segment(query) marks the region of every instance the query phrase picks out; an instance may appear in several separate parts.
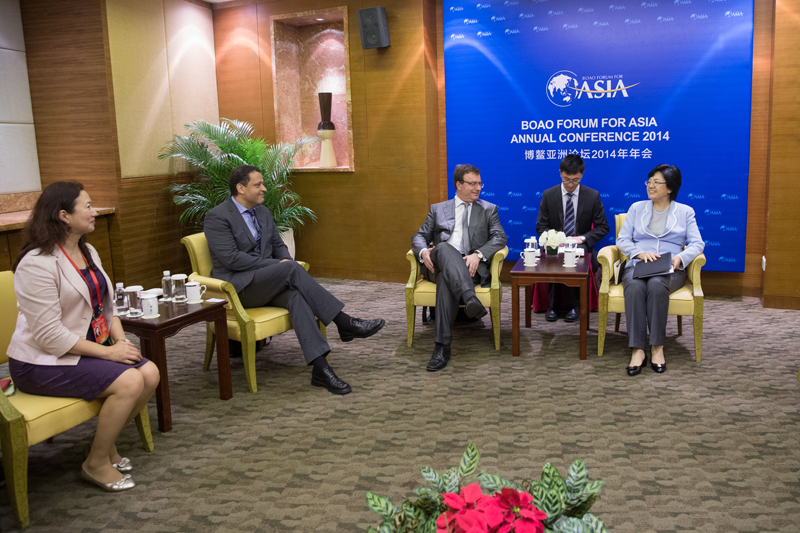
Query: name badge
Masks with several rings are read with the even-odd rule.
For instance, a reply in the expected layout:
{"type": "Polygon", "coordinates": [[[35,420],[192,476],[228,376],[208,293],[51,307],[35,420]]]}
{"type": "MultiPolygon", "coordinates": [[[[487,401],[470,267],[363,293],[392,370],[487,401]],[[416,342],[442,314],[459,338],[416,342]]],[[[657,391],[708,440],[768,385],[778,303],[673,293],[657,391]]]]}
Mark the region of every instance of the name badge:
{"type": "Polygon", "coordinates": [[[95,336],[95,341],[99,344],[104,345],[109,344],[110,338],[110,334],[105,316],[101,313],[98,317],[94,318],[91,323],[91,326],[95,336]]]}

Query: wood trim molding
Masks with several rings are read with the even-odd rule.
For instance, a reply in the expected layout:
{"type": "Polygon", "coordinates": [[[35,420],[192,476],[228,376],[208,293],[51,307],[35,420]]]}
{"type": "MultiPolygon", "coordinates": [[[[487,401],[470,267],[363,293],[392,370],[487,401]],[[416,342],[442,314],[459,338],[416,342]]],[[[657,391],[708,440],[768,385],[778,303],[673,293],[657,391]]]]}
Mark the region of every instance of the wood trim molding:
{"type": "Polygon", "coordinates": [[[766,308],[800,310],[800,298],[796,297],[778,296],[764,295],[761,300],[762,302],[762,306],[766,308]]]}

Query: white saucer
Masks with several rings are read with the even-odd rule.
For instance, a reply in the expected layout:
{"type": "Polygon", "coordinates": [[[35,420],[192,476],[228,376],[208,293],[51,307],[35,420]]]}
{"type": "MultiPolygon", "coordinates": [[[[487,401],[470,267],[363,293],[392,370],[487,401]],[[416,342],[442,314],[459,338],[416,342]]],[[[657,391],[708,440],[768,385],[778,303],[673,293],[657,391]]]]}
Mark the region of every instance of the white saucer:
{"type": "Polygon", "coordinates": [[[578,265],[577,264],[569,265],[562,263],[562,266],[565,268],[574,268],[578,265]]]}
{"type": "Polygon", "coordinates": [[[147,319],[151,319],[160,317],[160,314],[155,314],[157,315],[145,315],[140,317],[140,318],[147,319]]]}
{"type": "Polygon", "coordinates": [[[184,303],[191,304],[198,304],[203,303],[204,300],[200,299],[202,300],[192,301],[188,301],[184,303]]]}

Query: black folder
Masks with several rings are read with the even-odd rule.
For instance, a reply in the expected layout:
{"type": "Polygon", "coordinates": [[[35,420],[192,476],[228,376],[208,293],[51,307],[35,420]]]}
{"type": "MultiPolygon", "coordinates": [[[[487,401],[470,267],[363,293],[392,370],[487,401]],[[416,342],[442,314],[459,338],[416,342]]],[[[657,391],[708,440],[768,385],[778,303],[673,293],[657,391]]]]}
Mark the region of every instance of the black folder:
{"type": "Polygon", "coordinates": [[[665,253],[654,261],[649,262],[639,261],[634,268],[633,278],[645,278],[655,276],[669,274],[672,267],[671,260],[671,253],[665,253]]]}

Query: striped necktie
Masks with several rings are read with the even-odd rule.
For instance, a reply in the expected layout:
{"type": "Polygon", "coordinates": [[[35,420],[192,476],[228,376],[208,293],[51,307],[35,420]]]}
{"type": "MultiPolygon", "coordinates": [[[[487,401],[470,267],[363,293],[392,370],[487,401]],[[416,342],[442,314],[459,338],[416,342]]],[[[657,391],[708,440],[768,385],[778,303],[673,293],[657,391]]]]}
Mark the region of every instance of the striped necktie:
{"type": "Polygon", "coordinates": [[[256,230],[256,252],[260,254],[261,236],[261,229],[256,217],[255,208],[244,211],[250,216],[254,226],[256,230]]]}
{"type": "Polygon", "coordinates": [[[462,221],[461,249],[462,255],[467,255],[470,250],[470,244],[468,232],[469,230],[469,214],[471,203],[464,202],[463,205],[464,209],[462,221]]]}
{"type": "Polygon", "coordinates": [[[567,193],[567,200],[565,212],[564,232],[566,236],[573,236],[575,231],[575,217],[572,196],[573,198],[573,193],[567,193]]]}

